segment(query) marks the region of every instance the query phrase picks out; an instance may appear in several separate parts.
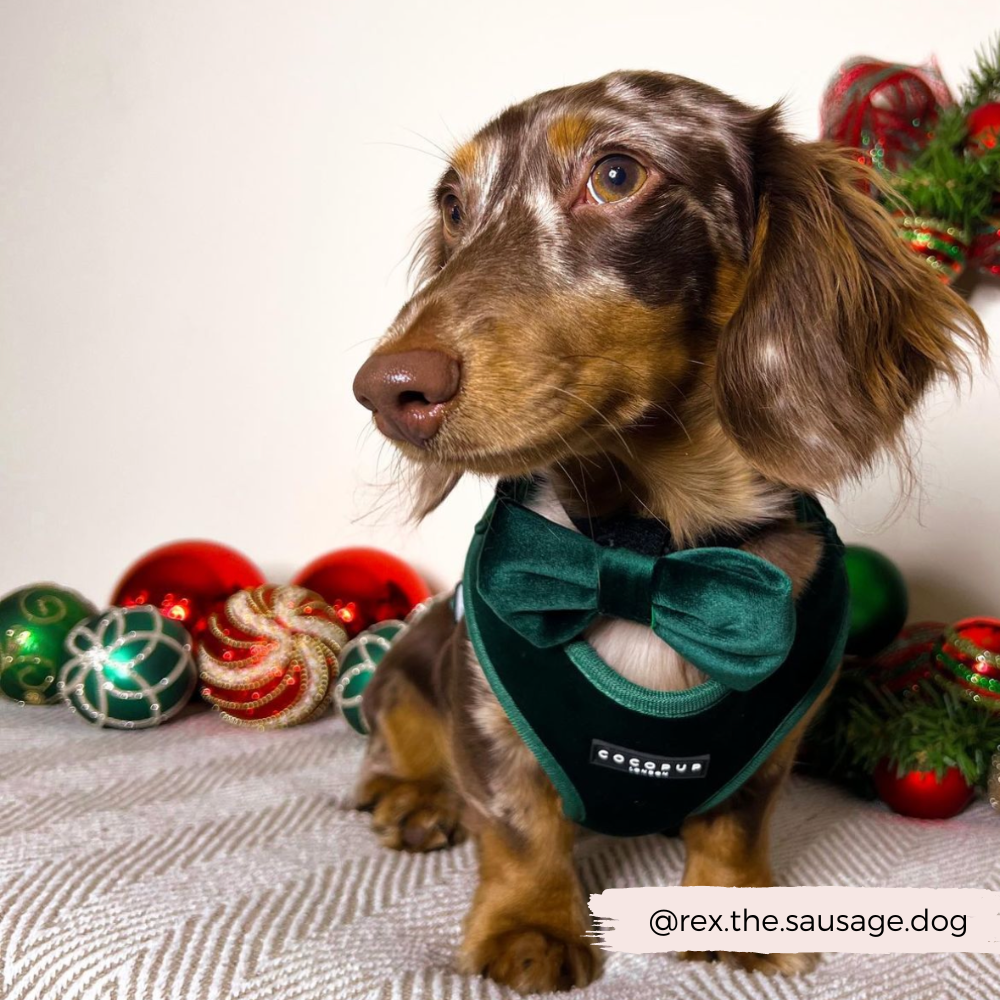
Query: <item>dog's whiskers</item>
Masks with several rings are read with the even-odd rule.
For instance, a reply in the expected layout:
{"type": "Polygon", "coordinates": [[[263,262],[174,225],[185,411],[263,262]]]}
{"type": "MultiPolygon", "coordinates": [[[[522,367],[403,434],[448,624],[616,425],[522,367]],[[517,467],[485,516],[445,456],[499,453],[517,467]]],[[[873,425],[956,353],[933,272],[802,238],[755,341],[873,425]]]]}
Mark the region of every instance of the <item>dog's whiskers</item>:
{"type": "MultiPolygon", "coordinates": [[[[659,410],[678,426],[683,432],[687,438],[689,443],[693,443],[693,440],[684,422],[673,408],[667,404],[663,404],[652,401],[647,401],[647,410],[659,410]]],[[[642,428],[655,426],[651,423],[648,424],[636,422],[630,426],[637,428],[642,428]]],[[[589,383],[579,383],[575,383],[581,387],[602,388],[602,386],[589,383]]]]}
{"type": "Polygon", "coordinates": [[[561,462],[557,460],[554,464],[562,473],[564,478],[569,484],[577,495],[583,505],[585,510],[589,511],[589,506],[584,492],[582,492],[575,480],[569,473],[561,462]]]}
{"type": "Polygon", "coordinates": [[[630,457],[635,457],[631,447],[622,433],[599,409],[577,394],[562,387],[549,384],[545,384],[544,388],[554,391],[561,392],[579,402],[594,412],[617,437],[625,448],[630,457]]]}
{"type": "Polygon", "coordinates": [[[448,151],[438,143],[414,129],[408,127],[404,127],[405,131],[434,147],[446,161],[451,162],[451,157],[448,151]]]}
{"type": "MultiPolygon", "coordinates": [[[[576,353],[562,356],[567,360],[582,359],[601,360],[618,366],[623,369],[639,376],[644,375],[639,370],[614,357],[597,354],[576,353]]],[[[691,436],[680,417],[672,407],[650,401],[650,408],[659,410],[678,425],[691,443],[691,436]]],[[[677,385],[671,379],[665,379],[673,390],[679,391],[677,385]]],[[[701,365],[705,362],[692,362],[701,365]]],[[[587,383],[578,383],[583,386],[587,383]]]]}
{"type": "Polygon", "coordinates": [[[431,151],[407,144],[383,140],[370,140],[362,143],[362,145],[377,146],[389,146],[408,150],[420,153],[431,157],[445,163],[451,162],[447,157],[431,151]]]}

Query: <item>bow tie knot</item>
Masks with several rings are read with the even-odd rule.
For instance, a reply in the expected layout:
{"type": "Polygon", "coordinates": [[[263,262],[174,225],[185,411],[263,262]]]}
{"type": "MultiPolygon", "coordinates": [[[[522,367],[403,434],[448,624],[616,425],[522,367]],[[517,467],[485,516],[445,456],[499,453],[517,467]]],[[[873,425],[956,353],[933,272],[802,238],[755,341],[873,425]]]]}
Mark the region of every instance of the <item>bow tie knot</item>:
{"type": "Polygon", "coordinates": [[[601,546],[588,537],[553,522],[514,502],[495,503],[491,520],[484,526],[485,538],[479,561],[477,584],[484,600],[501,619],[538,649],[564,645],[581,635],[599,615],[644,623],[690,663],[727,687],[746,691],[768,677],[787,657],[795,637],[795,611],[789,576],[767,561],[741,549],[718,547],[684,550],[655,558],[624,548],[601,546]]]}
{"type": "Polygon", "coordinates": [[[627,549],[611,547],[600,547],[598,563],[597,598],[597,609],[600,614],[609,617],[632,620],[648,625],[652,625],[652,590],[656,559],[640,555],[627,549]]]}

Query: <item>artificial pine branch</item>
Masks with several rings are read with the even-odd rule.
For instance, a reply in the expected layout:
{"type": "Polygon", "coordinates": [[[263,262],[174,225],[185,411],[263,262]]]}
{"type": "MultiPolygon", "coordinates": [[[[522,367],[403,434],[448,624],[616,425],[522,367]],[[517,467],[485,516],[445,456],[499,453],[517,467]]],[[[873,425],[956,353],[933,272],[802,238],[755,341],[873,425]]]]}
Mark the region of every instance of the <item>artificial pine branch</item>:
{"type": "MultiPolygon", "coordinates": [[[[1000,189],[1000,145],[977,154],[968,154],[962,145],[952,145],[947,137],[953,134],[955,121],[962,113],[951,109],[942,115],[943,128],[929,143],[911,167],[891,179],[893,187],[902,200],[911,207],[914,214],[944,220],[969,233],[986,217],[990,215],[996,191],[1000,189]]],[[[963,143],[966,130],[962,119],[963,143]]]]}
{"type": "Polygon", "coordinates": [[[890,179],[897,196],[917,215],[941,219],[970,234],[987,217],[991,215],[996,194],[1000,187],[1000,144],[991,149],[967,150],[968,131],[965,111],[959,108],[951,108],[942,112],[931,140],[910,167],[890,179]]]}
{"type": "Polygon", "coordinates": [[[888,760],[900,775],[914,770],[935,772],[939,778],[951,767],[958,767],[967,782],[980,786],[985,783],[991,754],[1000,741],[1000,714],[993,713],[968,698],[929,682],[924,682],[919,697],[898,697],[868,682],[866,696],[853,697],[848,707],[848,720],[844,737],[854,761],[870,771],[882,760],[888,760]]]}
{"type": "Polygon", "coordinates": [[[1000,100],[1000,33],[990,42],[976,53],[977,66],[969,72],[968,81],[961,93],[961,103],[963,112],[967,114],[983,104],[1000,100]]]}
{"type": "Polygon", "coordinates": [[[991,149],[982,147],[970,150],[967,119],[970,111],[989,101],[1000,100],[1000,34],[977,54],[977,66],[971,72],[960,103],[941,112],[929,142],[909,168],[889,179],[898,204],[892,204],[918,216],[935,219],[950,224],[970,236],[995,212],[995,200],[1000,187],[1000,144],[991,149]]]}

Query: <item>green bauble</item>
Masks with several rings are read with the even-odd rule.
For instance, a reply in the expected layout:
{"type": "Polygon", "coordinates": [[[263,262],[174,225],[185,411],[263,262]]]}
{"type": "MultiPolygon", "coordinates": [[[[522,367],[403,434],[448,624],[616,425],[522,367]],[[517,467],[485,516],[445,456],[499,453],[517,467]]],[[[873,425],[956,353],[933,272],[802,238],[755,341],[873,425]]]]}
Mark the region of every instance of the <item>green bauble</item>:
{"type": "Polygon", "coordinates": [[[349,725],[360,734],[367,735],[369,731],[361,710],[363,692],[372,678],[377,667],[388,651],[394,639],[407,627],[403,621],[387,620],[372,626],[343,646],[339,659],[338,679],[334,692],[334,700],[349,725]]]}
{"type": "Polygon", "coordinates": [[[844,554],[851,593],[851,621],[846,650],[849,655],[871,656],[879,652],[895,639],[905,623],[908,611],[907,589],[902,575],[896,566],[886,557],[873,549],[861,546],[848,545],[844,554]]]}
{"type": "Polygon", "coordinates": [[[0,693],[24,705],[44,705],[58,700],[57,682],[61,668],[69,657],[64,646],[67,635],[78,622],[96,612],[96,608],[77,592],[49,583],[42,583],[15,591],[0,600],[0,693]]]}
{"type": "Polygon", "coordinates": [[[62,669],[59,680],[59,692],[72,709],[94,724],[119,729],[136,729],[154,726],[178,713],[189,700],[197,684],[197,672],[191,653],[191,637],[182,625],[161,615],[155,607],[147,605],[125,609],[113,607],[78,624],[67,637],[66,644],[71,656],[62,669]]]}

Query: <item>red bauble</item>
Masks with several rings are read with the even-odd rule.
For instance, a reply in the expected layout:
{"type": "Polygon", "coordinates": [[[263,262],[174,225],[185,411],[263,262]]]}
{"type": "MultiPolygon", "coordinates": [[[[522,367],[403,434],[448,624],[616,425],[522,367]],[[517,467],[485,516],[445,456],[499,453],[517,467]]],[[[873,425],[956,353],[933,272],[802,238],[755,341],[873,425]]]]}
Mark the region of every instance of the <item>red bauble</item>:
{"type": "Polygon", "coordinates": [[[978,150],[995,148],[1000,140],[1000,102],[991,102],[974,109],[967,117],[968,133],[968,141],[970,148],[978,150]]]}
{"type": "Polygon", "coordinates": [[[297,574],[291,583],[316,592],[334,609],[349,637],[353,637],[372,625],[390,619],[404,619],[413,607],[430,597],[431,593],[424,580],[406,563],[389,553],[377,549],[360,547],[335,550],[316,559],[297,574]]]}
{"type": "Polygon", "coordinates": [[[957,767],[947,769],[939,782],[935,772],[910,771],[897,778],[895,767],[883,760],[876,768],[872,777],[880,798],[896,812],[905,816],[924,819],[945,819],[956,815],[966,808],[975,795],[975,788],[966,781],[957,767]]]}
{"type": "Polygon", "coordinates": [[[165,545],[149,552],[128,569],[116,587],[110,601],[112,605],[124,607],[152,604],[166,617],[182,622],[190,634],[196,647],[204,635],[208,616],[214,611],[220,610],[231,595],[240,590],[261,585],[265,579],[257,567],[237,551],[220,544],[208,541],[188,540],[165,545]]]}

